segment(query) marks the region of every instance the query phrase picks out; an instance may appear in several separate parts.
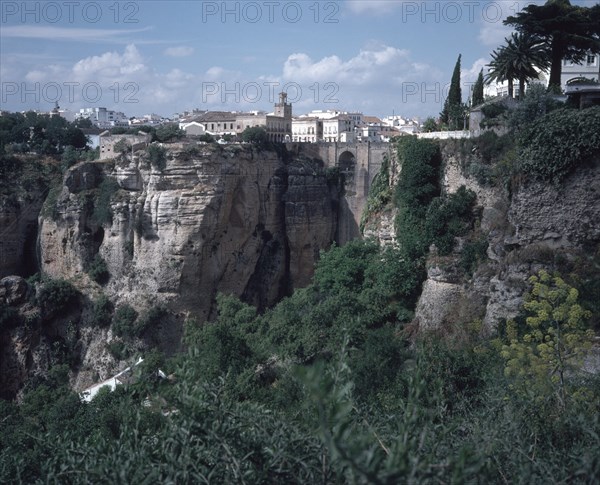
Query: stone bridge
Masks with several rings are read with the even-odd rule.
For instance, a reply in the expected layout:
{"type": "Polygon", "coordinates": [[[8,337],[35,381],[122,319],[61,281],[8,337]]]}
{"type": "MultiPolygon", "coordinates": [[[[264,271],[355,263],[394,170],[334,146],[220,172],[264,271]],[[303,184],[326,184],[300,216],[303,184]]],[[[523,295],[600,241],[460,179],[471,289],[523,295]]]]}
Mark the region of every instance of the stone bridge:
{"type": "Polygon", "coordinates": [[[345,196],[340,212],[338,236],[338,243],[342,244],[350,240],[361,237],[359,229],[360,219],[368,197],[370,186],[375,176],[380,170],[385,155],[393,156],[393,144],[380,142],[340,143],[291,143],[287,145],[288,151],[301,155],[322,160],[327,167],[339,167],[345,177],[345,196]]]}

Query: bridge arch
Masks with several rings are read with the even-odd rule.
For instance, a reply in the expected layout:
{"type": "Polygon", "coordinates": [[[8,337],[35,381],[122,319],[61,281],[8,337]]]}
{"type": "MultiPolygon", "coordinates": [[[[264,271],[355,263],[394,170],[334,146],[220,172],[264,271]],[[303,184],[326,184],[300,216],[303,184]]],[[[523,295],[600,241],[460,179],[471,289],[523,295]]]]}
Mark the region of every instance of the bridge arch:
{"type": "Polygon", "coordinates": [[[356,164],[356,158],[355,154],[348,150],[345,150],[339,155],[338,160],[338,166],[342,172],[349,171],[353,172],[356,164]]]}

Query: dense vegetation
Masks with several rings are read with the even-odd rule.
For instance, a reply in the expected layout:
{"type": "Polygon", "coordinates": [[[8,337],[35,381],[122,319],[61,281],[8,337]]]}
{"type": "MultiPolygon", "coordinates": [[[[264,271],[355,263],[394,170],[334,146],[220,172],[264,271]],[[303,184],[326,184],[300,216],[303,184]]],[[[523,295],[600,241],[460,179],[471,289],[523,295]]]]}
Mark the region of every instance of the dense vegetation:
{"type": "MultiPolygon", "coordinates": [[[[600,381],[578,371],[577,364],[560,370],[561,379],[541,370],[552,367],[555,358],[529,334],[538,327],[556,339],[547,321],[554,318],[567,344],[563,356],[586,348],[586,312],[578,307],[578,293],[561,279],[542,274],[535,278],[521,317],[501,331],[495,340],[482,340],[473,332],[458,340],[424,337],[411,347],[404,323],[414,305],[417,276],[395,250],[383,251],[369,242],[354,242],[323,254],[311,286],[298,291],[264,314],[232,297],[220,295],[218,321],[201,326],[190,320],[186,324],[187,353],[167,361],[155,352],[135,371],[137,382],[111,393],[103,392],[88,405],[67,389],[67,368],[60,366],[30,384],[21,405],[0,401],[0,482],[82,482],[357,483],[511,482],[522,483],[574,482],[591,483],[600,479],[600,404],[600,381]],[[174,377],[160,380],[155,373],[159,367],[174,377]],[[524,372],[514,373],[516,358],[524,372]]],[[[121,306],[113,317],[132,332],[138,315],[121,306]]],[[[106,301],[97,301],[98,314],[111,315],[106,301]]],[[[160,318],[160,309],[143,318],[160,318]]],[[[576,364],[578,356],[571,355],[569,363],[576,364]]]]}

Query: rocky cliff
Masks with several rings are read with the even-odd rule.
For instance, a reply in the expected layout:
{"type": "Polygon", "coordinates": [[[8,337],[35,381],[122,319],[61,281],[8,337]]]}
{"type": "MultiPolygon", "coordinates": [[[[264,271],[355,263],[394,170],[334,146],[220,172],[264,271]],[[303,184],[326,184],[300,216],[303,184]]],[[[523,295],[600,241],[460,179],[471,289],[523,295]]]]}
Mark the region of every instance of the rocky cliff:
{"type": "MultiPolygon", "coordinates": [[[[579,274],[590,272],[598,276],[600,269],[595,266],[600,255],[600,158],[596,157],[592,162],[579,168],[558,185],[521,179],[513,180],[508,191],[507,179],[490,183],[474,175],[467,167],[481,161],[476,151],[464,153],[458,141],[443,144],[443,165],[441,179],[442,196],[454,193],[463,185],[477,194],[474,229],[465,237],[458,238],[453,254],[439,257],[435,247],[431,247],[427,263],[427,277],[417,304],[414,322],[420,330],[446,330],[451,332],[460,326],[475,323],[488,333],[494,330],[501,321],[517,316],[527,287],[526,278],[543,268],[559,271],[564,274],[575,271],[579,274]],[[466,272],[461,266],[466,245],[477,238],[484,244],[486,256],[472,273],[466,272]]],[[[390,229],[395,209],[390,204],[370,219],[364,234],[379,239],[382,244],[391,244],[390,236],[397,228],[390,229]]]]}
{"type": "MultiPolygon", "coordinates": [[[[315,160],[264,150],[248,145],[204,145],[172,144],[167,146],[162,168],[152,163],[146,150],[112,160],[80,163],[67,171],[62,184],[47,200],[39,220],[39,261],[42,275],[71,280],[81,292],[78,314],[54,323],[54,336],[66,341],[69,324],[75,325],[79,370],[72,381],[78,390],[110,374],[117,365],[107,347],[119,340],[112,329],[88,324],[92,303],[103,293],[117,306],[127,304],[142,313],[148,308],[163,305],[169,309],[169,317],[160,322],[153,336],[153,344],[170,353],[180,347],[184,319],[191,315],[200,322],[215,317],[215,300],[217,293],[233,294],[260,308],[272,305],[295,288],[309,284],[319,251],[329,247],[335,239],[342,200],[339,177],[329,172],[315,160]],[[102,287],[90,277],[91,269],[100,260],[110,275],[102,287]]],[[[42,324],[25,339],[19,327],[9,330],[3,351],[2,376],[16,376],[10,386],[15,392],[26,374],[41,371],[51,363],[53,338],[48,335],[49,324],[42,324]]],[[[1,386],[10,385],[4,378],[1,386]]]]}

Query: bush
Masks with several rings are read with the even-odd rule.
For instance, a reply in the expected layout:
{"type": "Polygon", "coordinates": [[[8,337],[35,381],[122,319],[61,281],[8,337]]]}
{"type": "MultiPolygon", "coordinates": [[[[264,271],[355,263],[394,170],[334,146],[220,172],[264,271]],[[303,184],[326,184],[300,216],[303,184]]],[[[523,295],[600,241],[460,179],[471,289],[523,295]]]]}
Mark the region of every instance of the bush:
{"type": "Polygon", "coordinates": [[[107,265],[104,259],[98,254],[97,254],[94,259],[90,264],[88,268],[87,272],[91,279],[102,285],[106,284],[108,282],[110,275],[107,265]]]}
{"type": "Polygon", "coordinates": [[[114,309],[112,303],[105,295],[101,295],[93,304],[91,319],[91,324],[94,326],[104,327],[109,326],[112,322],[112,314],[114,309]]]}
{"type": "Polygon", "coordinates": [[[157,140],[161,142],[169,142],[178,140],[185,137],[185,132],[179,128],[177,124],[166,124],[159,126],[156,130],[155,135],[157,140]]]}
{"type": "Polygon", "coordinates": [[[203,134],[198,136],[198,140],[201,141],[208,143],[213,143],[216,141],[214,137],[211,135],[207,133],[203,134]]]}
{"type": "Polygon", "coordinates": [[[248,127],[242,132],[241,137],[244,142],[253,143],[263,146],[268,143],[268,136],[266,130],[262,127],[248,127]]]}
{"type": "Polygon", "coordinates": [[[475,241],[469,241],[465,243],[461,251],[460,266],[463,271],[467,276],[471,276],[479,264],[487,258],[487,253],[488,243],[487,239],[483,238],[475,241]]]}
{"type": "Polygon", "coordinates": [[[441,255],[446,255],[451,253],[454,247],[456,237],[464,235],[469,230],[472,217],[472,211],[476,198],[476,194],[472,191],[465,188],[465,186],[461,186],[456,193],[452,194],[445,198],[440,198],[433,200],[428,209],[425,224],[425,229],[428,242],[434,243],[441,255]]]}
{"type": "Polygon", "coordinates": [[[67,281],[62,279],[50,280],[43,284],[37,296],[37,303],[41,308],[44,318],[48,319],[60,313],[67,313],[78,298],[79,292],[72,284],[67,281]]]}
{"type": "Polygon", "coordinates": [[[154,326],[160,323],[168,314],[167,308],[161,305],[157,305],[150,308],[139,320],[135,328],[135,335],[140,336],[145,330],[154,326]]]}
{"type": "Polygon", "coordinates": [[[519,159],[523,172],[537,179],[559,183],[578,166],[584,164],[600,151],[600,106],[595,106],[582,110],[562,109],[554,111],[538,119],[522,132],[519,141],[521,152],[519,159]]]}
{"type": "Polygon", "coordinates": [[[154,144],[148,145],[147,151],[152,167],[162,172],[166,167],[167,158],[166,155],[167,152],[165,148],[161,146],[154,144]]]}
{"type": "Polygon", "coordinates": [[[411,259],[420,258],[426,254],[429,243],[426,238],[425,227],[425,220],[428,207],[432,200],[439,195],[439,172],[441,160],[439,145],[429,140],[420,140],[414,137],[404,137],[397,144],[398,160],[402,167],[396,187],[394,196],[394,200],[399,210],[395,225],[397,239],[406,258],[411,259]]]}
{"type": "Polygon", "coordinates": [[[553,95],[547,92],[545,86],[537,84],[531,84],[526,92],[523,100],[511,111],[508,122],[509,128],[519,131],[531,123],[543,116],[563,106],[561,102],[555,99],[553,95]]]}
{"type": "Polygon", "coordinates": [[[112,329],[117,336],[126,337],[134,337],[136,334],[136,329],[135,324],[138,314],[134,308],[127,304],[125,304],[118,307],[114,315],[112,329]]]}

